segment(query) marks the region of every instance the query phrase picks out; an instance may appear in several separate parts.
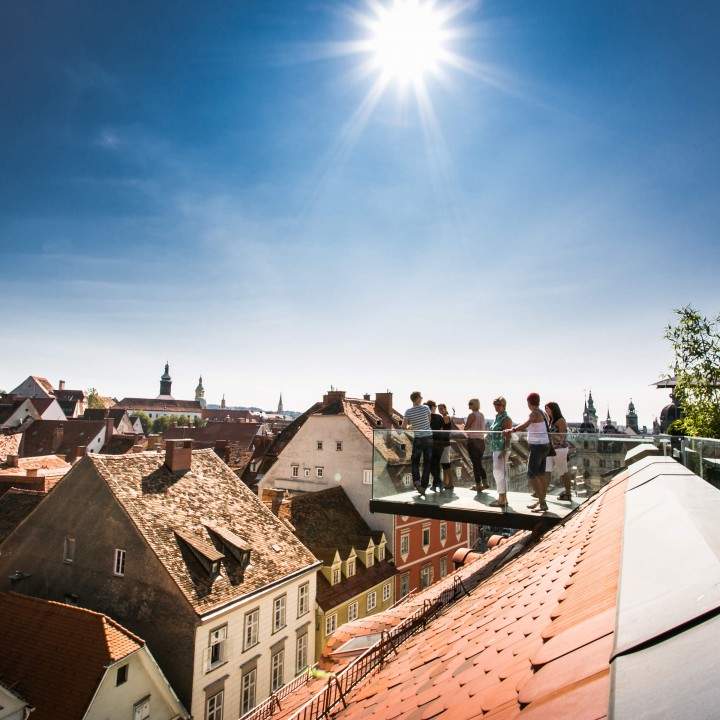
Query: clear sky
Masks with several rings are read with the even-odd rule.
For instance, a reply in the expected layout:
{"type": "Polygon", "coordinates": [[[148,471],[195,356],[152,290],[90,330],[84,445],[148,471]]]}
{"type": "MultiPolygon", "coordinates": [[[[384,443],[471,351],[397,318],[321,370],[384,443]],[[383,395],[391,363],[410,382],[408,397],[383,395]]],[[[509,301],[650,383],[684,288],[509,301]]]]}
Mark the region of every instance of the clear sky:
{"type": "Polygon", "coordinates": [[[30,373],[115,395],[155,396],[164,361],[170,360],[176,397],[190,397],[202,372],[209,401],[274,406],[282,389],[287,408],[302,410],[332,384],[356,394],[392,388],[401,410],[411,389],[463,409],[467,396],[478,395],[487,410],[494,395],[504,392],[517,416],[530,389],[559,401],[570,419],[580,418],[583,390],[591,387],[600,412],[622,417],[632,395],[643,423],[650,423],[666,396],[648,386],[671,361],[662,333],[674,307],[691,302],[709,314],[719,312],[720,142],[720,3],[668,1],[489,0],[464,6],[451,23],[464,31],[449,42],[472,65],[470,73],[447,68],[441,79],[426,79],[436,123],[429,133],[414,100],[391,85],[361,123],[357,113],[375,78],[359,72],[361,58],[338,51],[364,34],[352,11],[370,12],[364,0],[112,2],[30,1],[3,2],[0,17],[0,258],[3,316],[0,386],[9,389],[30,373]]]}

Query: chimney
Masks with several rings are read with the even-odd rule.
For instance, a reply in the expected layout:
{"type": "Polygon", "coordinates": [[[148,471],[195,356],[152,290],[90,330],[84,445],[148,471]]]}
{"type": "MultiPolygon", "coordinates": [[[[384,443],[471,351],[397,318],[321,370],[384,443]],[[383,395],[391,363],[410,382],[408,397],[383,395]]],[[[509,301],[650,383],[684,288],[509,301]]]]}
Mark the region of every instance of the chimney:
{"type": "Polygon", "coordinates": [[[65,380],[59,380],[58,386],[58,390],[62,390],[61,391],[65,389],[65,380]]]}
{"type": "Polygon", "coordinates": [[[285,491],[281,489],[267,488],[262,491],[261,501],[277,516],[285,494],[285,491]]]}
{"type": "Polygon", "coordinates": [[[33,478],[38,477],[38,469],[36,468],[29,468],[25,471],[26,477],[30,478],[33,477],[33,478]]]}
{"type": "Polygon", "coordinates": [[[107,445],[110,441],[110,440],[114,433],[114,418],[110,417],[105,417],[105,444],[107,445]]]}
{"type": "Polygon", "coordinates": [[[193,439],[174,439],[165,441],[165,466],[173,473],[188,472],[191,468],[193,439]]]}
{"type": "Polygon", "coordinates": [[[147,451],[156,451],[160,448],[161,444],[161,439],[159,434],[149,434],[147,437],[147,451]]]}
{"type": "Polygon", "coordinates": [[[8,454],[6,457],[6,463],[8,467],[13,468],[19,468],[19,456],[16,454],[8,454]]]}
{"type": "Polygon", "coordinates": [[[291,504],[289,499],[283,499],[279,506],[277,514],[278,518],[282,520],[285,520],[291,523],[291,504]]]}
{"type": "Polygon", "coordinates": [[[375,404],[376,410],[383,411],[387,416],[392,416],[393,400],[392,392],[387,391],[383,393],[376,393],[375,398],[375,404]]]}
{"type": "Polygon", "coordinates": [[[59,422],[57,426],[53,430],[52,453],[56,452],[62,444],[64,435],[64,430],[63,423],[59,422]]]}
{"type": "Polygon", "coordinates": [[[341,400],[345,399],[345,391],[331,389],[324,395],[323,400],[323,405],[328,405],[341,400]]]}
{"type": "Polygon", "coordinates": [[[363,400],[368,401],[372,400],[371,399],[371,397],[369,393],[365,393],[363,396],[363,400]]]}
{"type": "Polygon", "coordinates": [[[75,459],[80,459],[85,456],[86,452],[86,446],[82,445],[78,446],[76,446],[75,451],[75,459]]]}

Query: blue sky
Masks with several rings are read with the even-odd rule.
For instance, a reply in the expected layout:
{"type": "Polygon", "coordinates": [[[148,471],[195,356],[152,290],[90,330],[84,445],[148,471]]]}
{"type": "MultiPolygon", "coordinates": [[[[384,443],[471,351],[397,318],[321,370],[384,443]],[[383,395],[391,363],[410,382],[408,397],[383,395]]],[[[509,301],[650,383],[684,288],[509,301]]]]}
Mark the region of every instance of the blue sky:
{"type": "Polygon", "coordinates": [[[367,7],[358,2],[41,2],[3,3],[0,26],[0,133],[0,262],[4,303],[4,335],[13,350],[0,358],[0,387],[11,387],[32,372],[115,395],[154,395],[164,361],[171,361],[177,397],[191,397],[198,373],[203,373],[209,401],[272,406],[282,389],[288,407],[302,410],[332,384],[355,394],[392,388],[401,409],[414,387],[462,409],[468,396],[507,395],[518,416],[529,389],[560,401],[571,419],[580,414],[583,390],[592,387],[600,410],[620,417],[632,395],[643,423],[650,422],[666,398],[648,386],[671,360],[662,333],[674,307],[691,302],[710,314],[719,311],[717,230],[720,219],[720,101],[717,3],[493,0],[469,6],[454,22],[468,31],[455,41],[458,52],[490,71],[496,83],[455,71],[429,89],[443,142],[427,137],[412,99],[401,100],[392,86],[350,143],[347,128],[373,79],[359,76],[357,57],[319,57],[326,46],[359,37],[349,12],[367,7]]]}

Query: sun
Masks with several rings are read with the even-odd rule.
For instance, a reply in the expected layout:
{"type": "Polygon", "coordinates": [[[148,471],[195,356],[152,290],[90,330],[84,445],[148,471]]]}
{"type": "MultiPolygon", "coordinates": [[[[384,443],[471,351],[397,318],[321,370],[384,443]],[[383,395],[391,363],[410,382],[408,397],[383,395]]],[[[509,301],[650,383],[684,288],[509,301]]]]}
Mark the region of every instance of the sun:
{"type": "Polygon", "coordinates": [[[367,20],[368,34],[369,65],[388,81],[393,81],[401,85],[417,84],[430,74],[437,73],[448,52],[446,46],[448,31],[445,26],[447,17],[436,9],[435,3],[425,0],[394,0],[388,5],[376,5],[374,15],[367,20]]]}

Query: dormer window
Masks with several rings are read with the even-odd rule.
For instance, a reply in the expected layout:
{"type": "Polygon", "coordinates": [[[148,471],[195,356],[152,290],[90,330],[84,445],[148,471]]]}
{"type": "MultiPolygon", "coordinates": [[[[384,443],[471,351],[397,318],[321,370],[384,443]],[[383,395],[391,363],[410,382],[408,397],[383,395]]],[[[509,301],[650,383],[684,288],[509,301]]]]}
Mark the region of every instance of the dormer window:
{"type": "Polygon", "coordinates": [[[225,551],[225,554],[233,558],[239,565],[243,572],[250,562],[251,549],[248,543],[227,528],[214,525],[206,525],[205,527],[211,537],[215,542],[220,544],[225,551]]]}
{"type": "Polygon", "coordinates": [[[181,547],[188,551],[200,564],[211,579],[218,575],[220,571],[220,561],[225,557],[223,553],[217,551],[215,547],[205,542],[193,534],[185,531],[176,529],[174,532],[181,547]]]}
{"type": "Polygon", "coordinates": [[[378,546],[377,551],[378,562],[379,561],[383,561],[385,557],[385,547],[383,543],[382,545],[378,546]]]}
{"type": "Polygon", "coordinates": [[[355,558],[350,558],[347,562],[347,577],[354,577],[356,570],[356,562],[355,558]]]}
{"type": "Polygon", "coordinates": [[[366,554],[366,567],[372,567],[374,564],[374,557],[373,550],[368,550],[366,554]]]}
{"type": "Polygon", "coordinates": [[[335,585],[340,583],[342,579],[341,573],[341,569],[339,568],[334,568],[332,571],[332,585],[335,585]]]}

